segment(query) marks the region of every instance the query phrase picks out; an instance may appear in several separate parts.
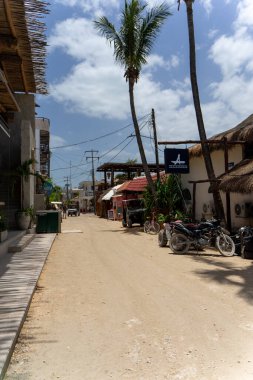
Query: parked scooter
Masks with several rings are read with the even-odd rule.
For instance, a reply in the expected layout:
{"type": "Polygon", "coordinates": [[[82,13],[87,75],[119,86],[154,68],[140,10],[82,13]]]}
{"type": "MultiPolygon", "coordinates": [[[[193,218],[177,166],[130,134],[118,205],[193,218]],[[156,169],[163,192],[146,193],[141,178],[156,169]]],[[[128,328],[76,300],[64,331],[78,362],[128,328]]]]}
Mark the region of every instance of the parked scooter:
{"type": "Polygon", "coordinates": [[[171,235],[169,243],[171,250],[175,253],[179,253],[183,254],[188,252],[190,248],[194,248],[195,250],[202,249],[206,247],[217,248],[223,256],[233,256],[235,253],[235,246],[234,242],[230,236],[228,236],[228,232],[224,228],[220,226],[220,222],[216,220],[212,220],[201,222],[196,225],[192,224],[174,223],[172,224],[171,235]]]}

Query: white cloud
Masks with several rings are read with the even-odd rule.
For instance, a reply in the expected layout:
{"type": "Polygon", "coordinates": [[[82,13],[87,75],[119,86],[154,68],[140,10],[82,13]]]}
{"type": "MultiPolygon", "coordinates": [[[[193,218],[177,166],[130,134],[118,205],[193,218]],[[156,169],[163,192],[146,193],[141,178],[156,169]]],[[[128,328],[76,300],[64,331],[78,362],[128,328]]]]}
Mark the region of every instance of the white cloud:
{"type": "Polygon", "coordinates": [[[248,63],[252,60],[253,41],[245,29],[244,30],[240,29],[239,31],[235,32],[235,34],[231,36],[227,36],[223,35],[216,40],[211,48],[210,52],[210,56],[213,61],[218,65],[219,65],[224,76],[232,76],[237,73],[239,74],[246,69],[248,63]]]}
{"type": "Polygon", "coordinates": [[[238,4],[237,8],[238,10],[238,17],[236,21],[236,26],[240,27],[242,26],[253,27],[253,1],[251,0],[241,0],[238,4]]]}
{"type": "MultiPolygon", "coordinates": [[[[151,8],[157,5],[158,4],[160,4],[164,1],[152,0],[146,0],[146,2],[150,8],[151,8]]],[[[165,1],[168,5],[172,7],[176,5],[176,0],[165,0],[165,1]]]]}
{"type": "Polygon", "coordinates": [[[49,52],[59,48],[63,50],[67,54],[73,58],[80,61],[85,60],[89,60],[93,64],[100,64],[109,62],[112,63],[113,59],[109,45],[105,43],[105,40],[100,37],[95,33],[93,23],[87,19],[81,18],[77,19],[71,18],[57,24],[52,35],[48,38],[49,52]]]}
{"type": "Polygon", "coordinates": [[[231,112],[235,114],[240,118],[245,117],[252,113],[252,107],[249,100],[253,98],[253,82],[252,78],[253,68],[252,58],[253,44],[253,38],[251,26],[253,25],[253,2],[250,0],[240,0],[237,9],[237,16],[234,25],[234,32],[230,35],[222,35],[215,41],[210,50],[210,58],[221,68],[222,79],[218,82],[212,83],[210,87],[214,98],[217,103],[223,103],[226,107],[226,113],[231,112]]]}
{"type": "MultiPolygon", "coordinates": [[[[63,103],[70,112],[79,112],[91,117],[124,119],[129,115],[130,109],[128,95],[128,87],[123,76],[125,69],[115,64],[113,57],[113,50],[105,40],[96,33],[91,22],[84,19],[69,19],[57,25],[49,40],[50,47],[51,51],[57,48],[63,49],[65,53],[69,55],[79,62],[72,69],[70,73],[63,78],[57,83],[50,84],[50,94],[57,101],[63,103]],[[82,38],[85,34],[86,38],[82,38]]],[[[136,102],[142,114],[148,113],[155,104],[158,106],[160,100],[167,107],[178,107],[181,101],[185,99],[186,94],[185,90],[181,90],[173,91],[169,89],[162,90],[159,83],[155,83],[149,70],[160,66],[169,69],[175,67],[179,64],[179,60],[177,56],[173,54],[167,62],[163,57],[156,55],[149,56],[149,63],[141,75],[141,79],[136,86],[136,102]]]]}
{"type": "Polygon", "coordinates": [[[107,1],[101,0],[55,0],[55,2],[66,6],[73,7],[80,7],[83,11],[85,13],[92,13],[98,15],[104,12],[108,9],[117,9],[119,6],[119,0],[105,0],[107,1]]]}
{"type": "Polygon", "coordinates": [[[70,74],[63,79],[60,83],[51,85],[50,88],[50,92],[56,101],[63,103],[70,112],[75,112],[86,115],[91,117],[124,119],[127,115],[129,109],[128,102],[126,85],[123,76],[123,70],[121,70],[116,66],[101,66],[93,65],[88,62],[84,62],[75,66],[70,74]]]}
{"type": "Polygon", "coordinates": [[[50,134],[50,147],[53,148],[57,146],[67,145],[67,142],[61,137],[56,135],[50,134]]]}
{"type": "Polygon", "coordinates": [[[212,29],[208,32],[208,36],[211,40],[212,39],[218,34],[218,30],[216,29],[212,29]]]}
{"type": "Polygon", "coordinates": [[[212,2],[212,0],[200,0],[200,2],[203,6],[208,14],[212,11],[213,7],[212,2]]]}
{"type": "Polygon", "coordinates": [[[169,60],[165,60],[163,57],[156,54],[151,54],[148,58],[147,63],[144,67],[145,70],[149,70],[153,68],[162,68],[166,70],[171,70],[169,69],[176,68],[179,64],[180,60],[179,60],[178,56],[174,55],[171,56],[169,60]]]}

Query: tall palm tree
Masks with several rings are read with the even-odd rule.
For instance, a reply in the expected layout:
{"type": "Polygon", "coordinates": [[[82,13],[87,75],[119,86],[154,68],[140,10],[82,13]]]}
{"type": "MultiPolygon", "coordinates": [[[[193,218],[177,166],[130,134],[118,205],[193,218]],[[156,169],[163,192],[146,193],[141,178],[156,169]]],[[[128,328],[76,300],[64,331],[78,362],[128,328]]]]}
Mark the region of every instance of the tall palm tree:
{"type": "Polygon", "coordinates": [[[138,81],[142,65],[146,63],[156,37],[165,19],[171,14],[164,3],[149,10],[146,10],[147,4],[143,4],[138,0],[125,1],[125,5],[121,15],[121,25],[119,30],[117,31],[112,23],[106,17],[102,17],[94,22],[96,28],[114,47],[114,55],[116,62],[124,66],[125,70],[124,76],[129,85],[129,94],[131,111],[137,142],[142,163],[145,174],[153,195],[155,195],[155,188],[148,166],[136,114],[134,98],[134,85],[138,81]]]}
{"type": "MultiPolygon", "coordinates": [[[[193,14],[193,9],[192,5],[194,2],[194,0],[184,0],[186,5],[188,26],[189,42],[190,66],[190,74],[193,99],[197,122],[200,139],[201,143],[202,151],[205,163],[208,178],[212,186],[215,211],[217,216],[223,220],[225,220],[225,215],[223,205],[217,185],[215,181],[216,177],[214,171],[210,153],[209,146],[205,141],[207,140],[201,107],[200,100],[197,77],[196,64],[195,41],[194,27],[193,14]]],[[[182,0],[178,0],[178,9],[179,9],[181,1],[182,0]]]]}

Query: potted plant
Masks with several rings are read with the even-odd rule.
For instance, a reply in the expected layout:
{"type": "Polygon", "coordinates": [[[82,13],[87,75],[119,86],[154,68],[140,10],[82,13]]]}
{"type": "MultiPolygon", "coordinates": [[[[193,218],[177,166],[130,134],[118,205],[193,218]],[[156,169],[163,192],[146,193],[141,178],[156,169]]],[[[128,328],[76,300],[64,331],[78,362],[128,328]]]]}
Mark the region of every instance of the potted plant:
{"type": "Polygon", "coordinates": [[[27,230],[31,226],[33,214],[34,214],[33,209],[33,207],[31,206],[25,208],[24,205],[24,183],[28,181],[29,176],[37,176],[41,178],[41,177],[38,173],[34,173],[34,172],[30,170],[30,166],[36,162],[34,159],[30,159],[25,161],[20,165],[13,171],[12,175],[17,178],[20,178],[21,184],[21,206],[20,210],[17,211],[15,216],[16,218],[17,227],[22,230],[27,230]]]}
{"type": "Polygon", "coordinates": [[[5,216],[2,214],[0,214],[0,242],[2,242],[6,240],[8,236],[7,225],[5,216]]]}

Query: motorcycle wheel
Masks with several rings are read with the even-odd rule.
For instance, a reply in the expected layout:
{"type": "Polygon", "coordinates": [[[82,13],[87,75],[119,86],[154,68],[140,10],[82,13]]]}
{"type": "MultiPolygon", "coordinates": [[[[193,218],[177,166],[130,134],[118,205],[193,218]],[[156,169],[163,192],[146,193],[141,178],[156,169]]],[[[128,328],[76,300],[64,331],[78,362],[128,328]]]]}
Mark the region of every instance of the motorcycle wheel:
{"type": "Polygon", "coordinates": [[[168,239],[167,239],[165,230],[163,229],[159,231],[158,238],[158,243],[160,247],[166,247],[167,243],[168,243],[168,239]]]}
{"type": "Polygon", "coordinates": [[[188,252],[190,247],[190,243],[188,239],[185,235],[176,233],[172,235],[172,236],[169,243],[170,245],[171,250],[175,253],[179,254],[183,254],[188,252]]]}
{"type": "Polygon", "coordinates": [[[224,256],[233,256],[235,253],[235,246],[234,242],[231,237],[225,234],[221,234],[223,235],[219,235],[216,240],[216,246],[220,253],[224,256]]]}

